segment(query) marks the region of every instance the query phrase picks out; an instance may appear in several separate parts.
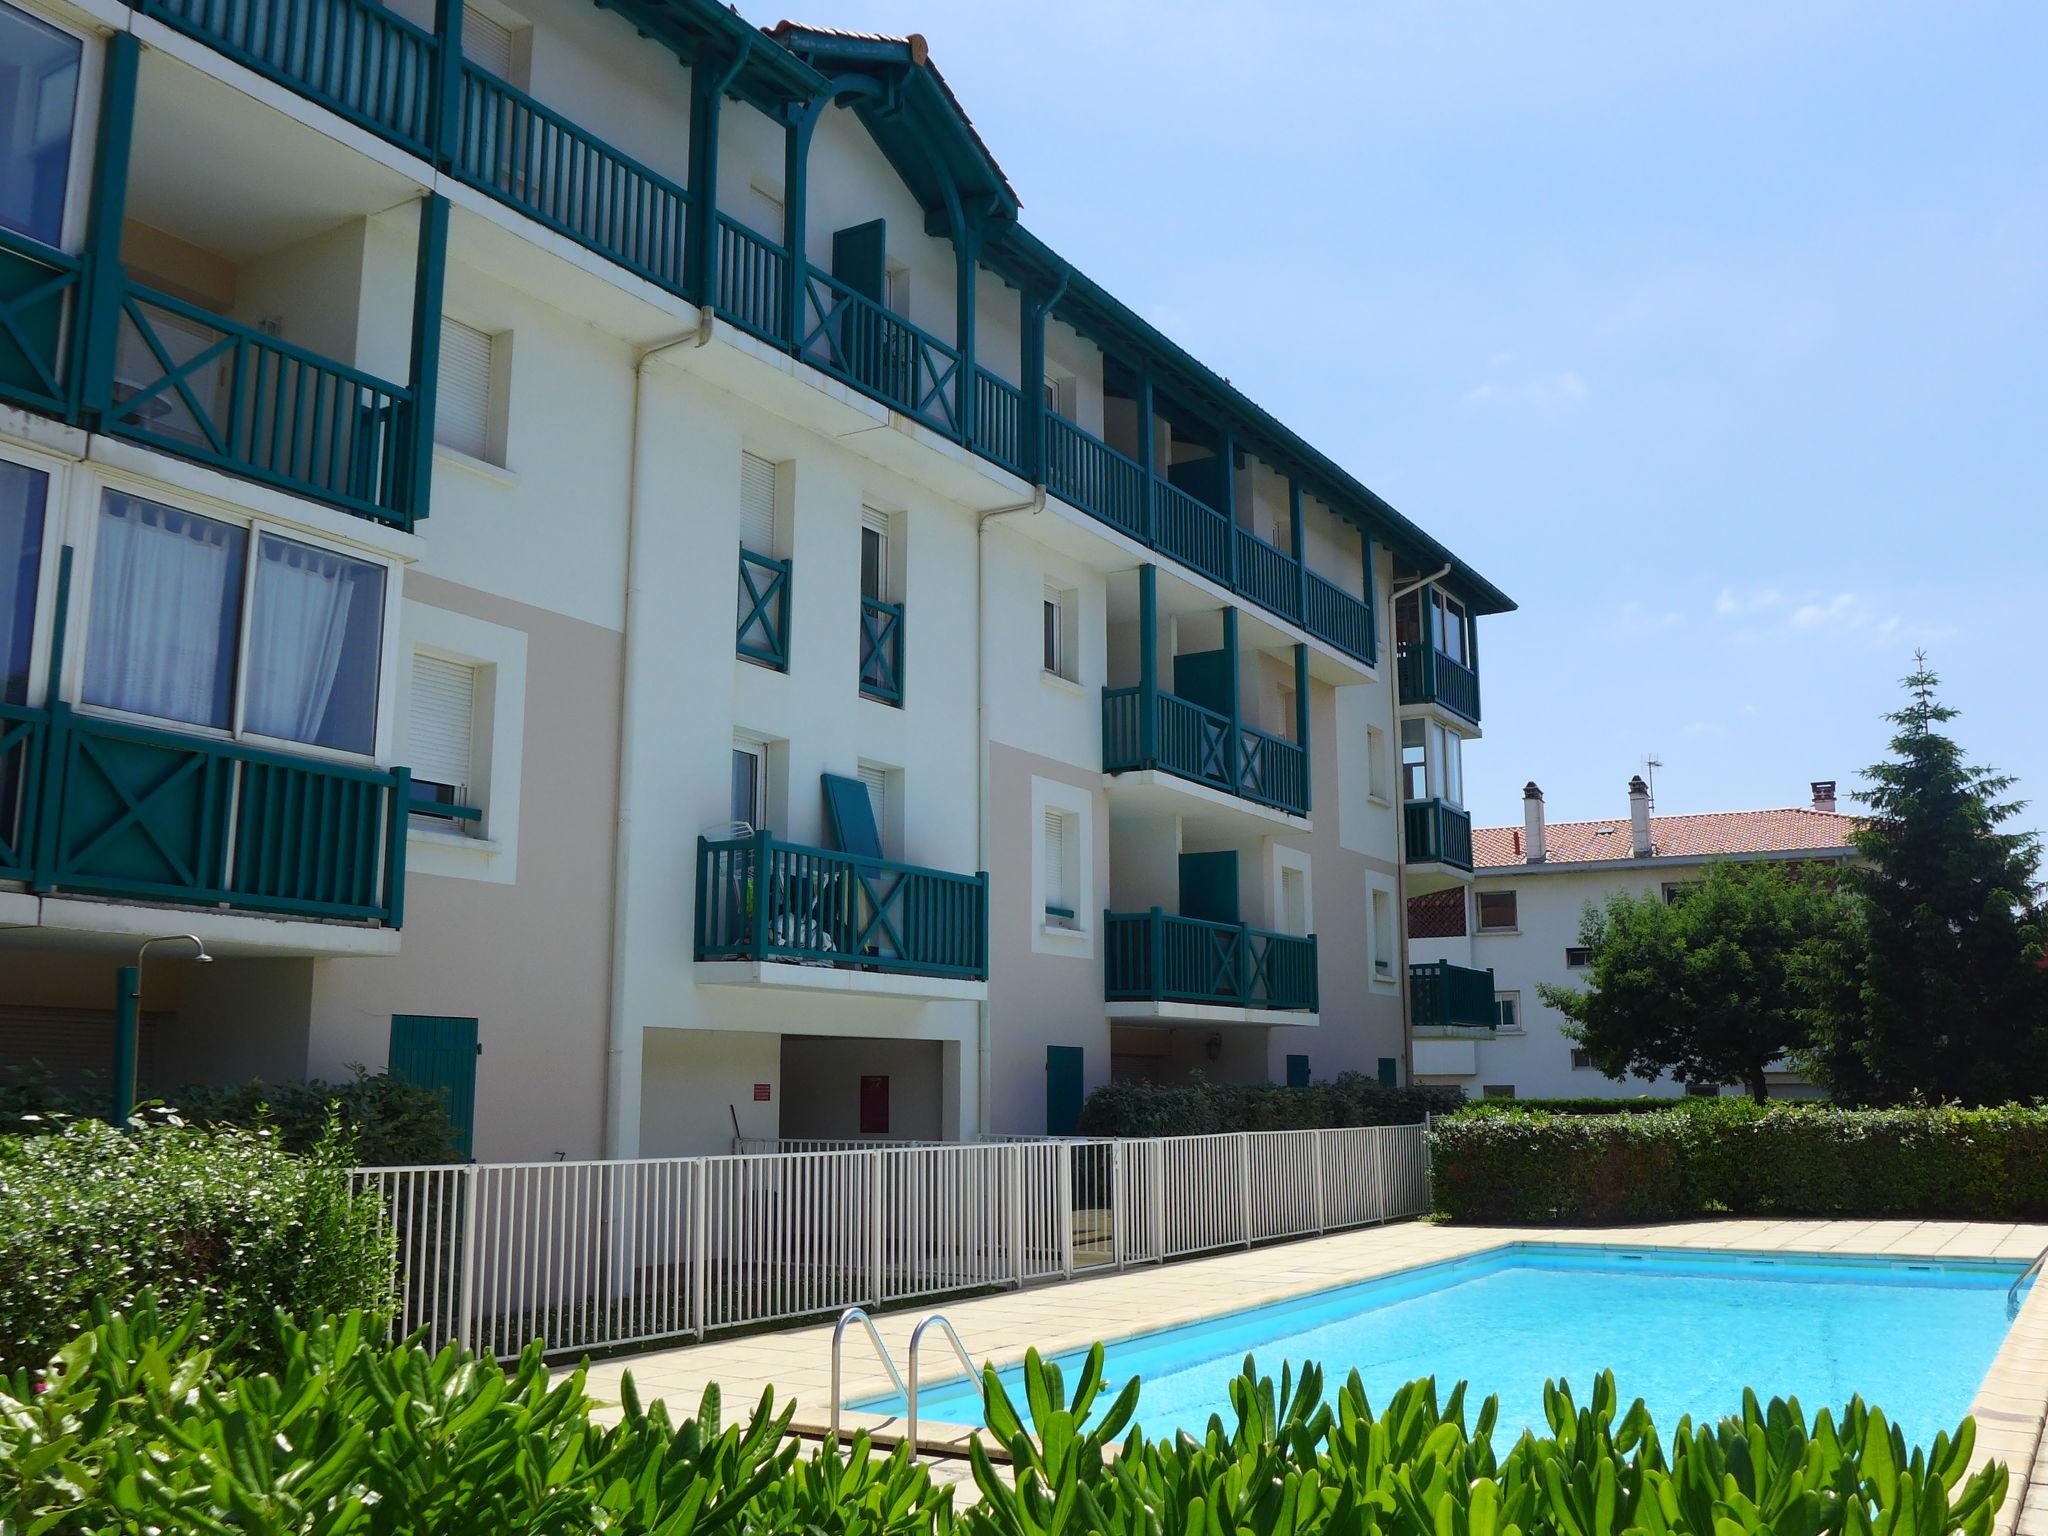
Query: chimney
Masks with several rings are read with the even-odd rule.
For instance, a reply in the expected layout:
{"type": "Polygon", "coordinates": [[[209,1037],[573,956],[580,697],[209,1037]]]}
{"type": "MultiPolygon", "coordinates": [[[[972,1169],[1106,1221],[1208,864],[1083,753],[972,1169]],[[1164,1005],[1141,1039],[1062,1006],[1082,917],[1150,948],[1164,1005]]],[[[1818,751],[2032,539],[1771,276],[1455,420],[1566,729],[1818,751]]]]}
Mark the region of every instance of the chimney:
{"type": "Polygon", "coordinates": [[[1546,861],[1545,807],[1542,792],[1533,780],[1524,785],[1524,799],[1526,863],[1542,863],[1546,861]]]}
{"type": "Polygon", "coordinates": [[[1836,781],[1831,780],[1811,781],[1812,809],[1819,812],[1832,813],[1836,811],[1836,781]]]}
{"type": "Polygon", "coordinates": [[[1649,858],[1653,852],[1650,817],[1648,787],[1641,775],[1635,775],[1629,783],[1632,857],[1649,858]]]}

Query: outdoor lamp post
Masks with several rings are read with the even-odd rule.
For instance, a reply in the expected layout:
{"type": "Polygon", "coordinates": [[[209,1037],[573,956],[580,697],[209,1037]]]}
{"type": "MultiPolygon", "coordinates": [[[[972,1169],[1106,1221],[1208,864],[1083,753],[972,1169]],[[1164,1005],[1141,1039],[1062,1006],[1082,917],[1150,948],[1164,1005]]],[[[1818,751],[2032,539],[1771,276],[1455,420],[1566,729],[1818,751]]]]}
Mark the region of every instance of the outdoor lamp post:
{"type": "Polygon", "coordinates": [[[209,964],[213,959],[198,936],[187,933],[149,938],[139,946],[134,964],[121,966],[117,973],[117,1002],[115,1026],[112,1100],[109,1122],[117,1127],[125,1127],[135,1109],[141,965],[152,945],[175,942],[189,942],[195,949],[194,960],[209,964]]]}

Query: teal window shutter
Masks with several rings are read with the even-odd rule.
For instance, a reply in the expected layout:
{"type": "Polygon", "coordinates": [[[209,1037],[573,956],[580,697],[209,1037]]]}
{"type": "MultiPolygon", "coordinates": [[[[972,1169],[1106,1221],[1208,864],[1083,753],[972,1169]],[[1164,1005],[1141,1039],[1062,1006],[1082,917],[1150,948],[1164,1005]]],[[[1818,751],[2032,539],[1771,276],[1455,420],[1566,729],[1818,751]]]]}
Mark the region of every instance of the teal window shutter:
{"type": "Polygon", "coordinates": [[[1396,1058],[1378,1057],[1378,1078],[1381,1084],[1388,1087],[1397,1087],[1398,1063],[1396,1058]]]}
{"type": "Polygon", "coordinates": [[[886,237],[885,220],[874,221],[835,231],[832,247],[832,276],[856,293],[878,304],[883,303],[886,295],[886,237]]]}
{"type": "Polygon", "coordinates": [[[479,1051],[477,1019],[445,1016],[393,1015],[387,1069],[393,1077],[441,1091],[453,1126],[459,1158],[466,1161],[472,1157],[475,1098],[475,1062],[479,1051]]]}
{"type": "Polygon", "coordinates": [[[1289,1054],[1286,1058],[1286,1083],[1291,1088],[1306,1088],[1310,1082],[1310,1066],[1309,1057],[1305,1054],[1289,1054]]]}
{"type": "Polygon", "coordinates": [[[867,786],[857,779],[825,773],[821,777],[828,823],[838,850],[851,855],[880,859],[883,855],[872,800],[867,786]]]}
{"type": "Polygon", "coordinates": [[[1070,1046],[1048,1046],[1046,1053],[1046,1134],[1054,1136],[1070,1136],[1076,1133],[1083,1097],[1082,1089],[1084,1056],[1082,1048],[1070,1046]]]}

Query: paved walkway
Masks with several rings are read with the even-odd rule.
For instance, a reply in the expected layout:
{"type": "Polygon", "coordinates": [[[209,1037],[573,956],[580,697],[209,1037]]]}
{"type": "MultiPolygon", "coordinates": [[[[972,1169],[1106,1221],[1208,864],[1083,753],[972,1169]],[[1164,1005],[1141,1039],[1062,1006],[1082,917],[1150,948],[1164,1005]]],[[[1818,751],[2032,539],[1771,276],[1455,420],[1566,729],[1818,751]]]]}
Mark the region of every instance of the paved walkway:
{"type": "MultiPolygon", "coordinates": [[[[2048,1247],[2048,1225],[1952,1222],[1713,1220],[1616,1228],[1505,1228],[1399,1223],[1160,1266],[1149,1266],[943,1305],[975,1358],[1008,1367],[1033,1347],[1050,1356],[1089,1345],[1519,1242],[1640,1245],[1680,1248],[2026,1260],[2048,1247]]],[[[706,1383],[719,1382],[727,1416],[746,1412],[770,1384],[779,1403],[795,1399],[797,1427],[820,1432],[828,1419],[830,1322],[605,1361],[591,1368],[589,1388],[598,1399],[617,1400],[619,1376],[630,1370],[643,1399],[665,1398],[674,1414],[690,1413],[706,1383]]],[[[1974,1402],[1980,1460],[2002,1458],[2015,1474],[1993,1536],[2048,1536],[2048,1463],[2041,1431],[2048,1409],[2048,1282],[2033,1290],[1974,1402]]],[[[894,1390],[863,1336],[848,1336],[845,1395],[849,1402],[894,1390]]],[[[927,1307],[877,1317],[882,1337],[900,1365],[907,1361],[909,1335],[927,1307]]],[[[920,1424],[920,1443],[941,1459],[960,1456],[969,1429],[920,1424]]],[[[958,1376],[957,1364],[934,1333],[926,1338],[928,1381],[958,1376]]],[[[901,1436],[899,1420],[848,1414],[846,1425],[870,1427],[883,1442],[901,1436]]]]}

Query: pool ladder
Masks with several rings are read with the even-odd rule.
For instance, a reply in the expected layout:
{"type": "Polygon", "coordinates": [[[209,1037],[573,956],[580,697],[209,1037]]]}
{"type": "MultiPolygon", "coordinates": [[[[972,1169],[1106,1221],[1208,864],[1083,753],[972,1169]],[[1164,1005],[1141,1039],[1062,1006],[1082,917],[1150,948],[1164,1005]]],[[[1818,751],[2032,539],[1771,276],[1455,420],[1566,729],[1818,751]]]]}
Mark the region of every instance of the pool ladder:
{"type": "Polygon", "coordinates": [[[908,1351],[908,1385],[886,1347],[870,1315],[858,1306],[845,1309],[835,1324],[831,1341],[830,1398],[830,1434],[835,1440],[839,1437],[843,1397],[842,1384],[843,1340],[850,1326],[857,1322],[864,1328],[877,1356],[898,1391],[907,1401],[905,1437],[915,1453],[917,1443],[920,1346],[925,1332],[936,1325],[940,1328],[970,1381],[978,1372],[956,1329],[941,1312],[926,1315],[913,1330],[908,1351]]]}
{"type": "Polygon", "coordinates": [[[2048,1263],[2048,1248],[2044,1250],[2035,1257],[2012,1283],[2007,1292],[2006,1310],[2009,1321],[2017,1318],[2021,1306],[2020,1291],[2030,1279],[2037,1278],[2048,1263]]]}

